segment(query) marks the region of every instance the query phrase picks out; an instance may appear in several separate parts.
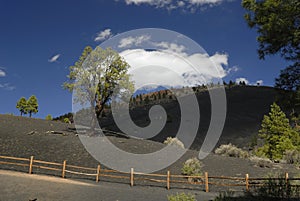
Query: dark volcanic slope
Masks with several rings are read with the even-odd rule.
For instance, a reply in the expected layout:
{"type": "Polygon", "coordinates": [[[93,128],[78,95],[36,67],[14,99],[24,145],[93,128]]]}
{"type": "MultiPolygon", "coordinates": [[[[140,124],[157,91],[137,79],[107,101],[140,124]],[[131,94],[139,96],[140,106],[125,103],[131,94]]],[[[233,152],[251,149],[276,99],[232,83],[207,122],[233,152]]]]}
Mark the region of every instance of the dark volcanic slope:
{"type": "MultiPolygon", "coordinates": [[[[230,142],[239,146],[244,147],[248,145],[253,135],[257,133],[264,115],[268,113],[270,106],[276,99],[276,92],[274,88],[268,87],[244,86],[236,86],[226,90],[227,106],[227,116],[223,132],[219,144],[229,143],[230,142]]],[[[207,132],[210,123],[211,115],[211,104],[209,94],[208,92],[201,92],[197,94],[201,114],[199,128],[197,136],[193,145],[192,144],[192,149],[199,149],[207,132]]],[[[160,134],[152,138],[153,140],[161,142],[169,136],[175,136],[178,130],[180,123],[180,108],[177,101],[169,101],[169,102],[161,104],[165,109],[169,116],[169,120],[160,134]]],[[[149,123],[148,113],[151,106],[147,106],[134,108],[131,112],[131,117],[136,124],[140,126],[147,126],[149,123]]],[[[110,115],[100,122],[102,125],[111,130],[120,131],[114,123],[110,115]]]]}

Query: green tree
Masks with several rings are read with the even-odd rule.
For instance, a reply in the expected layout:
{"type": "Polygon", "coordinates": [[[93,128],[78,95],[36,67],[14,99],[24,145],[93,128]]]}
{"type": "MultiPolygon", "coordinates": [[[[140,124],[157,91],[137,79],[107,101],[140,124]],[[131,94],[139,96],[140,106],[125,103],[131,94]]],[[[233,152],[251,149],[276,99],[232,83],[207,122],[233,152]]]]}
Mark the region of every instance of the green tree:
{"type": "Polygon", "coordinates": [[[16,108],[19,109],[21,117],[22,116],[24,115],[22,114],[27,114],[27,101],[25,97],[21,97],[17,103],[16,108]]]}
{"type": "Polygon", "coordinates": [[[289,120],[284,113],[276,103],[271,104],[271,110],[269,114],[264,116],[259,132],[259,136],[264,142],[263,146],[258,149],[257,152],[258,155],[263,155],[273,160],[282,159],[283,156],[286,150],[293,150],[299,148],[300,144],[300,140],[299,133],[294,130],[289,124],[289,120]]]}
{"type": "Polygon", "coordinates": [[[30,97],[27,102],[27,112],[28,112],[30,117],[32,117],[33,112],[35,115],[38,111],[38,101],[35,95],[34,95],[30,96],[30,97]]]}
{"type": "Polygon", "coordinates": [[[242,5],[247,11],[244,17],[250,27],[256,29],[259,35],[257,38],[259,45],[258,53],[260,59],[264,59],[268,55],[280,54],[284,59],[288,61],[290,65],[280,72],[280,76],[275,80],[275,87],[281,89],[289,91],[287,92],[280,91],[279,97],[288,95],[290,97],[285,97],[279,102],[292,111],[292,116],[295,116],[296,105],[300,103],[296,98],[296,91],[300,89],[300,0],[243,0],[242,5]]]}
{"type": "Polygon", "coordinates": [[[94,51],[89,45],[84,50],[78,61],[76,62],[74,66],[70,66],[69,81],[64,83],[64,88],[65,88],[71,91],[75,94],[75,102],[79,103],[83,105],[89,102],[91,111],[97,113],[91,117],[91,133],[94,133],[97,120],[101,117],[105,104],[110,100],[113,93],[118,94],[123,98],[130,98],[127,96],[133,92],[133,84],[130,80],[129,74],[127,73],[129,66],[123,58],[116,52],[109,48],[105,49],[98,47],[96,47],[94,51]]]}
{"type": "Polygon", "coordinates": [[[266,55],[272,55],[280,53],[282,57],[288,60],[296,62],[300,59],[300,14],[300,1],[298,0],[243,0],[242,5],[247,11],[244,17],[248,24],[252,28],[256,28],[259,35],[257,39],[259,43],[259,48],[258,53],[260,58],[264,59],[266,55]]]}

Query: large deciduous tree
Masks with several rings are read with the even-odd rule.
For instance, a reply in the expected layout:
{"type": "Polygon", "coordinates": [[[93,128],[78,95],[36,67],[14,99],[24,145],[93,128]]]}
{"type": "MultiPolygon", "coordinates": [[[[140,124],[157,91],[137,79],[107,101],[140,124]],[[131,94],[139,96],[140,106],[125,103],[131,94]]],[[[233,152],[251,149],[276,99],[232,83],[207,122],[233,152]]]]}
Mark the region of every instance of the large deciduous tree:
{"type": "Polygon", "coordinates": [[[133,83],[129,80],[130,77],[128,73],[129,65],[118,53],[109,48],[105,49],[98,47],[96,47],[94,51],[89,45],[84,50],[78,61],[72,66],[70,66],[70,74],[68,75],[69,81],[64,83],[64,88],[74,92],[75,97],[74,101],[83,105],[89,103],[90,108],[93,113],[91,121],[91,132],[94,133],[96,124],[102,113],[105,105],[111,98],[113,94],[131,94],[133,90],[133,83]]]}

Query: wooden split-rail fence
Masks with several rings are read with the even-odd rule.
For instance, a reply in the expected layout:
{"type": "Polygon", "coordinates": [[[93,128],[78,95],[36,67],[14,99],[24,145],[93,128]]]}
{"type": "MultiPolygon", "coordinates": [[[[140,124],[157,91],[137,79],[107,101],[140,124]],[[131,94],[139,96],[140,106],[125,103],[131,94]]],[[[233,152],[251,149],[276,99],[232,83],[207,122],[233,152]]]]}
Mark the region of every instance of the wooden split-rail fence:
{"type": "MultiPolygon", "coordinates": [[[[169,191],[173,184],[177,184],[176,188],[180,187],[185,188],[189,188],[188,184],[189,185],[196,186],[202,186],[204,191],[209,192],[211,186],[215,186],[228,187],[232,188],[235,187],[242,187],[243,190],[250,191],[250,187],[256,187],[264,184],[262,183],[271,179],[269,178],[250,178],[249,174],[246,174],[245,177],[237,177],[215,176],[210,176],[208,172],[205,172],[203,176],[194,176],[178,175],[174,175],[169,171],[166,172],[166,174],[148,174],[134,171],[134,168],[132,168],[127,172],[121,172],[114,170],[102,168],[100,164],[94,168],[77,166],[68,164],[66,160],[61,163],[52,162],[48,162],[40,160],[36,160],[33,155],[29,158],[23,158],[7,156],[0,156],[0,165],[17,166],[22,166],[28,168],[28,173],[31,174],[34,172],[33,169],[36,168],[58,172],[62,178],[66,178],[66,174],[81,175],[92,177],[94,177],[95,181],[98,182],[103,178],[123,179],[123,181],[127,181],[132,186],[136,185],[135,181],[136,182],[141,180],[145,182],[149,181],[163,184],[169,191]],[[222,182],[227,181],[226,184],[222,182]]],[[[285,172],[285,177],[280,179],[284,179],[287,185],[291,185],[288,182],[297,180],[300,181],[300,178],[289,178],[289,174],[285,172]]],[[[270,178],[275,180],[281,178],[270,178]]]]}

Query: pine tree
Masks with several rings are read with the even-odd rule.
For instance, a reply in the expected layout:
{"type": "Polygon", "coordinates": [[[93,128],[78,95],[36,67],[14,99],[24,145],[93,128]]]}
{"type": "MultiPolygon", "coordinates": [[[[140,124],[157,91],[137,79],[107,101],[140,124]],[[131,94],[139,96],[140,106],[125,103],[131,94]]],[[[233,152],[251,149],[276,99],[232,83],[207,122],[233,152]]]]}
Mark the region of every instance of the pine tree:
{"type": "Polygon", "coordinates": [[[32,117],[32,113],[36,114],[38,111],[38,101],[36,97],[36,96],[33,95],[28,99],[27,104],[27,110],[29,114],[30,117],[32,117]]]}
{"type": "Polygon", "coordinates": [[[259,130],[259,137],[264,141],[264,145],[258,149],[257,154],[266,156],[272,160],[277,160],[282,158],[286,150],[293,150],[297,148],[300,144],[299,133],[292,129],[289,123],[289,120],[284,113],[276,103],[271,104],[271,110],[269,115],[265,115],[261,125],[261,130],[259,130]]]}
{"type": "Polygon", "coordinates": [[[23,114],[27,114],[27,101],[25,97],[21,97],[17,103],[16,108],[19,109],[21,117],[23,114]]]}

